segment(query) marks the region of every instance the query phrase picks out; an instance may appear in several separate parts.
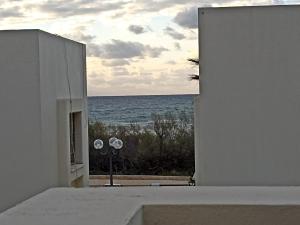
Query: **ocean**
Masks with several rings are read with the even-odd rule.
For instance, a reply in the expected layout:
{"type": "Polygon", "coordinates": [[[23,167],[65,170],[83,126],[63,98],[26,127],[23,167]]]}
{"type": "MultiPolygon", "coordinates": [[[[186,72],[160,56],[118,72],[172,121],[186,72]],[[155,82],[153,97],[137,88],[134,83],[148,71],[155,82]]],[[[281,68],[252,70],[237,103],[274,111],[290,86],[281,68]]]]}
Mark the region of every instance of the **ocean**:
{"type": "Polygon", "coordinates": [[[151,114],[156,113],[161,114],[165,114],[166,112],[179,113],[184,110],[187,115],[193,117],[193,99],[194,95],[146,95],[144,96],[106,96],[88,97],[89,122],[100,121],[108,125],[127,125],[133,122],[138,124],[142,126],[146,126],[153,121],[151,119],[151,114]]]}

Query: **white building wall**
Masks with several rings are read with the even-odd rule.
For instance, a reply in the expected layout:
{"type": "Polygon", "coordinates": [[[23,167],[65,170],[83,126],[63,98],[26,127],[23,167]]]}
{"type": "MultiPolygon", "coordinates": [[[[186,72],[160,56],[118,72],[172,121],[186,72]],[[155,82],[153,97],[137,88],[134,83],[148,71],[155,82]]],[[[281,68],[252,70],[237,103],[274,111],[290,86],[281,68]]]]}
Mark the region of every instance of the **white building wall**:
{"type": "MultiPolygon", "coordinates": [[[[70,135],[69,130],[69,113],[74,112],[82,112],[83,131],[83,146],[88,146],[87,127],[88,127],[87,108],[87,103],[85,55],[85,45],[53,35],[43,32],[39,32],[39,43],[40,69],[41,79],[42,99],[41,103],[42,111],[42,127],[47,134],[51,130],[51,135],[44,135],[45,139],[43,139],[46,152],[52,152],[47,155],[58,163],[57,158],[58,158],[57,151],[51,151],[51,149],[58,149],[60,151],[64,149],[70,149],[69,140],[70,135]],[[64,121],[64,127],[58,125],[58,117],[62,117],[66,117],[64,121]],[[62,112],[57,106],[62,104],[57,101],[64,102],[65,106],[61,106],[66,109],[62,112]],[[67,140],[63,146],[59,144],[59,138],[67,140]],[[57,136],[57,129],[63,129],[59,136],[57,136]],[[79,108],[75,102],[81,101],[79,108]],[[60,110],[60,114],[56,113],[60,110]]],[[[83,163],[85,167],[85,180],[84,182],[86,186],[88,182],[88,152],[86,148],[83,152],[83,163]]],[[[63,186],[70,185],[70,180],[68,179],[59,183],[63,186]]],[[[66,176],[70,178],[69,173],[71,170],[67,164],[63,171],[68,172],[66,176]]],[[[54,174],[62,173],[62,171],[51,171],[53,178],[54,174]]],[[[63,159],[63,165],[65,161],[70,161],[70,158],[67,157],[63,159]]],[[[54,164],[48,160],[49,166],[54,164]]],[[[69,151],[64,155],[69,157],[69,151]]]]}
{"type": "MultiPolygon", "coordinates": [[[[0,176],[1,180],[0,191],[0,211],[5,209],[48,188],[63,185],[59,180],[60,173],[59,164],[58,119],[57,99],[69,99],[68,88],[66,80],[66,68],[63,55],[64,51],[63,44],[66,43],[68,49],[67,57],[71,62],[69,66],[71,89],[73,93],[72,98],[82,102],[81,109],[86,117],[85,58],[85,47],[81,44],[37,30],[23,30],[19,31],[0,31],[0,102],[1,106],[0,117],[0,176]]],[[[83,138],[87,148],[83,149],[85,157],[85,174],[88,174],[87,137],[87,125],[82,132],[86,132],[83,138]]],[[[63,138],[67,138],[69,143],[69,134],[64,134],[63,138]]],[[[69,161],[63,162],[70,167],[69,161]]],[[[71,184],[68,180],[64,186],[71,184]]],[[[70,125],[66,122],[67,130],[70,125]]],[[[63,149],[69,153],[69,149],[63,149]]]]}
{"type": "Polygon", "coordinates": [[[300,46],[299,42],[300,38],[300,6],[271,6],[269,7],[247,7],[199,9],[199,34],[201,81],[201,91],[198,109],[198,132],[196,136],[199,140],[198,154],[196,160],[198,171],[196,172],[198,185],[300,185],[300,137],[300,46]]]}

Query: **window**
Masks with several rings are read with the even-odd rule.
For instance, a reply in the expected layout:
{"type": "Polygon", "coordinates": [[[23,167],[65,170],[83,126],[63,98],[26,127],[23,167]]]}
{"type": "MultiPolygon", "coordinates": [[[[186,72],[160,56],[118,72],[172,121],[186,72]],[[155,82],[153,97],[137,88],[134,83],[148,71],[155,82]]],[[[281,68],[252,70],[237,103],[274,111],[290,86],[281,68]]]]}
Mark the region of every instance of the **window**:
{"type": "Polygon", "coordinates": [[[74,112],[76,113],[71,113],[69,114],[70,134],[70,153],[71,165],[77,164],[81,164],[82,162],[82,136],[81,117],[81,112],[74,112]]]}

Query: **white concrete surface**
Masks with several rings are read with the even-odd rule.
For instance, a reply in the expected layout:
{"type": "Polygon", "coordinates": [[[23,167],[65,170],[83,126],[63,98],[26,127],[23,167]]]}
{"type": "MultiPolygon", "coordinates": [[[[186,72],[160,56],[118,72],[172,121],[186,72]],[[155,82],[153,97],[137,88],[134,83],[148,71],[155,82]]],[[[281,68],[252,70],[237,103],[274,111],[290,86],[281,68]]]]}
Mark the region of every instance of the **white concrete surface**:
{"type": "Polygon", "coordinates": [[[70,97],[74,102],[79,101],[82,105],[76,110],[82,112],[82,145],[83,157],[82,162],[85,167],[85,174],[88,175],[87,128],[85,48],[83,44],[38,30],[16,30],[12,31],[0,31],[0,109],[0,176],[1,180],[0,191],[0,212],[30,197],[51,187],[62,186],[68,186],[70,182],[59,178],[66,172],[60,165],[64,164],[70,167],[70,161],[60,157],[65,152],[69,157],[69,112],[73,111],[70,106],[70,97]],[[59,111],[58,101],[65,101],[65,111],[59,111]],[[62,148],[62,139],[67,144],[62,148]],[[70,82],[70,94],[68,82],[68,77],[70,82]],[[65,123],[58,123],[63,121],[66,117],[65,123]]]}
{"type": "MultiPolygon", "coordinates": [[[[230,206],[287,206],[294,207],[287,211],[282,211],[282,216],[288,216],[299,210],[300,202],[300,187],[155,187],[133,188],[117,188],[85,188],[81,189],[65,188],[59,188],[51,189],[28,200],[0,214],[0,225],[83,225],[81,224],[89,225],[123,225],[128,224],[141,225],[142,217],[140,209],[144,205],[187,205],[191,206],[196,205],[205,206],[205,205],[218,207],[227,205],[230,206]],[[137,213],[137,217],[132,217],[137,213]]],[[[238,213],[235,222],[240,221],[238,213]]],[[[286,223],[289,224],[299,224],[299,220],[298,223],[286,223]]]]}
{"type": "Polygon", "coordinates": [[[299,38],[300,34],[300,6],[264,6],[260,7],[210,8],[199,9],[199,36],[201,79],[201,92],[198,101],[198,114],[195,120],[197,133],[195,137],[197,144],[196,165],[197,185],[287,185],[300,185],[300,150],[300,68],[299,64],[300,52],[299,38]]]}

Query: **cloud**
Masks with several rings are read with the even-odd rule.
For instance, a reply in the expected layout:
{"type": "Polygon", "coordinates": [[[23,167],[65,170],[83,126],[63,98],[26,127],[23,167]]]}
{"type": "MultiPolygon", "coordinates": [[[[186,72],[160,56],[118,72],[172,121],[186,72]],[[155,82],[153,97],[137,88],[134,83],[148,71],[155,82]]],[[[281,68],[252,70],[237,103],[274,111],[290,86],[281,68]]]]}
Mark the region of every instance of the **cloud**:
{"type": "MultiPolygon", "coordinates": [[[[276,4],[276,0],[204,0],[206,1],[201,1],[198,6],[201,7],[209,7],[214,6],[212,7],[225,6],[242,6],[261,5],[269,5],[276,4]]],[[[287,3],[290,0],[279,0],[279,1],[287,3]]]]}
{"type": "Polygon", "coordinates": [[[20,7],[14,6],[16,7],[6,8],[0,8],[0,18],[19,17],[17,18],[22,17],[25,15],[20,11],[20,7]]]}
{"type": "Polygon", "coordinates": [[[128,28],[128,30],[136,34],[141,34],[146,32],[145,28],[143,26],[135,25],[130,25],[128,28]]]}
{"type": "Polygon", "coordinates": [[[122,59],[114,59],[112,60],[104,60],[102,61],[102,65],[109,67],[120,66],[126,65],[130,65],[130,62],[128,60],[122,59]]]}
{"type": "Polygon", "coordinates": [[[130,75],[131,76],[116,76],[111,80],[107,82],[107,83],[113,87],[114,86],[123,87],[134,88],[139,85],[144,85],[148,86],[154,82],[156,80],[150,75],[143,76],[143,75],[138,76],[134,76],[130,75]]]}
{"type": "Polygon", "coordinates": [[[115,13],[110,17],[113,19],[115,19],[123,17],[125,14],[126,16],[126,11],[120,11],[116,13],[115,13]]]}
{"type": "Polygon", "coordinates": [[[91,43],[96,37],[95,35],[87,34],[86,31],[86,27],[84,26],[79,26],[77,27],[76,27],[73,33],[69,34],[65,34],[62,36],[65,36],[73,40],[74,40],[86,43],[91,43]]]}
{"type": "MultiPolygon", "coordinates": [[[[279,4],[275,1],[277,0],[223,0],[213,0],[215,1],[210,0],[205,2],[207,3],[207,5],[215,7],[217,7],[222,6],[220,7],[227,6],[253,6],[266,5],[270,5],[279,4]]],[[[292,3],[293,0],[282,0],[280,4],[287,4],[292,3]]],[[[296,1],[300,2],[298,0],[296,1]]]]}
{"type": "Polygon", "coordinates": [[[166,63],[171,65],[175,65],[177,63],[173,60],[169,60],[171,61],[167,61],[166,63]]]}
{"type": "Polygon", "coordinates": [[[129,71],[125,68],[121,66],[115,66],[117,67],[112,67],[111,71],[113,76],[126,76],[130,75],[129,71]]]}
{"type": "Polygon", "coordinates": [[[85,34],[81,32],[76,33],[75,35],[79,40],[85,42],[85,43],[89,43],[96,37],[93,35],[85,34]]]}
{"type": "Polygon", "coordinates": [[[176,31],[172,28],[171,27],[167,27],[164,29],[164,33],[168,35],[177,40],[181,40],[185,38],[185,35],[176,31]]]}
{"type": "Polygon", "coordinates": [[[87,56],[92,57],[100,57],[101,53],[102,55],[102,51],[100,47],[100,46],[94,43],[89,43],[87,46],[87,56]]]}
{"type": "MultiPolygon", "coordinates": [[[[191,82],[188,78],[188,74],[194,73],[194,68],[183,68],[185,69],[155,70],[146,70],[136,71],[136,73],[132,73],[132,72],[128,75],[122,75],[122,72],[118,77],[115,73],[105,79],[105,74],[97,72],[92,78],[89,74],[90,81],[88,84],[88,95],[134,95],[141,94],[139,95],[152,94],[168,94],[191,93],[199,93],[199,83],[195,82],[191,82]]],[[[121,71],[123,69],[116,69],[121,71]]],[[[171,69],[174,66],[170,66],[171,69]]]]}
{"type": "Polygon", "coordinates": [[[189,29],[189,33],[187,37],[188,40],[197,40],[198,38],[198,33],[197,29],[195,33],[195,30],[191,29],[190,31],[189,29]]]}
{"type": "Polygon", "coordinates": [[[176,50],[181,50],[181,46],[180,43],[176,42],[175,41],[174,46],[176,50]]]}
{"type": "Polygon", "coordinates": [[[106,76],[102,73],[97,72],[97,73],[94,72],[89,74],[88,75],[87,77],[89,85],[98,85],[102,84],[106,82],[105,77],[106,76]]]}
{"type": "Polygon", "coordinates": [[[146,55],[152,57],[152,58],[156,58],[160,56],[162,52],[167,51],[168,51],[168,49],[161,47],[152,47],[148,45],[146,45],[145,48],[146,55]]]}
{"type": "MultiPolygon", "coordinates": [[[[88,79],[93,79],[99,77],[99,74],[94,72],[93,72],[89,74],[88,75],[88,79]]],[[[102,78],[104,76],[101,72],[100,74],[102,78]]]]}
{"type": "Polygon", "coordinates": [[[126,59],[131,58],[138,57],[142,58],[146,56],[150,57],[155,58],[160,56],[162,52],[167,51],[168,51],[168,49],[161,47],[152,47],[148,45],[144,45],[138,42],[130,42],[119,40],[117,40],[113,39],[111,43],[101,44],[103,45],[97,45],[93,43],[89,44],[88,47],[88,56],[104,58],[105,59],[126,59]]]}
{"type": "Polygon", "coordinates": [[[169,8],[179,5],[195,4],[195,0],[140,0],[135,2],[135,12],[156,12],[169,8]]]}
{"type": "Polygon", "coordinates": [[[198,28],[198,14],[197,9],[196,7],[192,7],[188,9],[185,9],[177,14],[173,20],[176,23],[181,26],[185,28],[192,28],[190,29],[198,28]]]}
{"type": "Polygon", "coordinates": [[[61,17],[65,17],[81,15],[96,14],[107,11],[112,11],[120,9],[122,9],[124,5],[128,4],[127,3],[122,1],[110,3],[105,1],[97,0],[72,0],[68,1],[60,0],[48,0],[48,1],[41,3],[37,5],[28,5],[29,8],[36,8],[40,11],[56,15],[61,17]]]}

